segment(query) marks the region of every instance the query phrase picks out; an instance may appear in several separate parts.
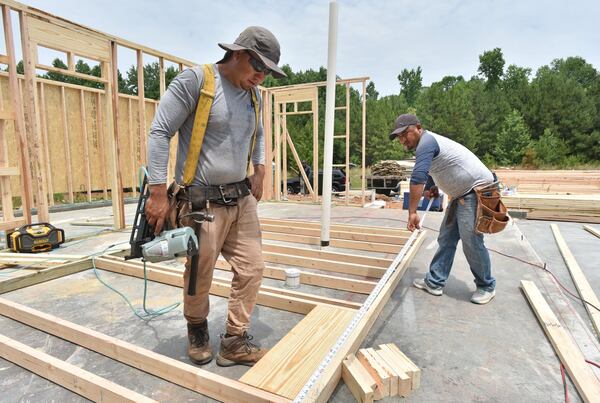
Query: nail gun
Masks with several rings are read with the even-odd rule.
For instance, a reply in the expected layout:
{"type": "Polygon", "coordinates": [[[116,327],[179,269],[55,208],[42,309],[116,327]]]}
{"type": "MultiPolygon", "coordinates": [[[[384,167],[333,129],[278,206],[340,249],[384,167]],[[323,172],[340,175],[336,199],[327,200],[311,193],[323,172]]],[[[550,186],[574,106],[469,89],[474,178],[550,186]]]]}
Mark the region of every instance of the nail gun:
{"type": "MultiPolygon", "coordinates": [[[[169,228],[169,223],[164,223],[167,227],[158,235],[154,236],[154,228],[148,223],[145,211],[145,205],[149,195],[149,186],[147,182],[147,176],[144,176],[130,239],[130,255],[126,256],[125,260],[141,258],[145,261],[154,263],[186,256],[192,257],[192,261],[188,291],[188,295],[195,295],[195,286],[197,274],[197,263],[199,248],[199,240],[193,228],[186,226],[178,228],[169,228]]],[[[214,218],[213,214],[201,211],[188,214],[194,222],[199,223],[206,221],[212,222],[214,218]]]]}

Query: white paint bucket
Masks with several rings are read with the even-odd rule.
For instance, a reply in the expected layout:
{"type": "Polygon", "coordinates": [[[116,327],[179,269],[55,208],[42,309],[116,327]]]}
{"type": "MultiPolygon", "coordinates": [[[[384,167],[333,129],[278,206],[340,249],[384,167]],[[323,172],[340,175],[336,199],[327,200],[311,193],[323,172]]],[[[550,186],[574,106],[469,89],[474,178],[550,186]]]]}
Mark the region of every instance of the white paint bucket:
{"type": "Polygon", "coordinates": [[[296,288],[300,287],[300,272],[298,269],[290,268],[285,270],[286,277],[285,282],[285,286],[289,288],[296,288]]]}

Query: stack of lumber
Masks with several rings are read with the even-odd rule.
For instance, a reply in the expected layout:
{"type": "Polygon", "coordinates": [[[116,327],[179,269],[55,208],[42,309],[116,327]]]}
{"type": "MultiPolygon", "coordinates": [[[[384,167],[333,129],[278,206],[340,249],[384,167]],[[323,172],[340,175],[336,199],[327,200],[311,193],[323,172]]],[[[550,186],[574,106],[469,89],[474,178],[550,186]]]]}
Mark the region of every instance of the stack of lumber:
{"type": "Polygon", "coordinates": [[[392,160],[385,160],[375,164],[371,168],[371,176],[392,176],[406,178],[408,174],[407,168],[401,165],[397,162],[392,160]]]}
{"type": "Polygon", "coordinates": [[[380,345],[378,349],[368,348],[359,350],[356,355],[349,355],[344,361],[342,369],[342,378],[358,402],[370,402],[390,396],[399,396],[406,397],[410,395],[412,391],[418,388],[420,384],[420,369],[392,343],[380,345]]]}
{"type": "Polygon", "coordinates": [[[593,223],[600,223],[600,195],[569,195],[517,194],[515,195],[503,196],[503,201],[507,208],[527,211],[527,219],[538,219],[564,221],[586,222],[593,223]]]}
{"type": "Polygon", "coordinates": [[[587,194],[600,195],[600,170],[513,170],[504,169],[495,171],[499,179],[505,186],[516,187],[519,193],[561,194],[587,194]]]}

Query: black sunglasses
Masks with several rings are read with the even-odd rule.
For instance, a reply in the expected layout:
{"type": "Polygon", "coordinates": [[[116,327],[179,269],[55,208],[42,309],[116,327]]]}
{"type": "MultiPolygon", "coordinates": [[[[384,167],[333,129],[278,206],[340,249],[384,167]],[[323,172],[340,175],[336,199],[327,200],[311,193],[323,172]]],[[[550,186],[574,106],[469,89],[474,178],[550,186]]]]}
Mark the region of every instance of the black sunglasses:
{"type": "Polygon", "coordinates": [[[249,62],[253,69],[258,73],[263,73],[268,76],[271,72],[271,68],[270,70],[264,63],[253,56],[252,53],[248,52],[249,56],[249,62]]]}

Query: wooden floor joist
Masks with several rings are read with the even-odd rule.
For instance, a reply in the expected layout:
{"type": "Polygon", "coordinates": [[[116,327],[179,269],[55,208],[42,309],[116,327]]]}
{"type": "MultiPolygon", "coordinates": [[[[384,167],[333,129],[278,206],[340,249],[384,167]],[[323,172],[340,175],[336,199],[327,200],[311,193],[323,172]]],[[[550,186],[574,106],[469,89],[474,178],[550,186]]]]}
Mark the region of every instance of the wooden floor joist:
{"type": "MultiPolygon", "coordinates": [[[[397,244],[357,241],[341,239],[330,239],[330,247],[386,253],[397,254],[404,244],[404,241],[397,244]]],[[[262,231],[262,237],[263,239],[283,241],[302,244],[315,245],[320,246],[321,241],[320,236],[310,236],[276,232],[266,231],[262,231]]]]}
{"type": "Polygon", "coordinates": [[[268,252],[287,254],[311,258],[330,260],[347,263],[386,268],[392,263],[391,259],[367,256],[355,254],[334,252],[290,246],[263,243],[263,251],[268,252]]]}
{"type": "Polygon", "coordinates": [[[274,394],[250,387],[238,381],[227,378],[154,352],[107,335],[48,314],[33,309],[0,297],[0,314],[98,353],[178,385],[218,400],[241,402],[290,402],[274,394]]]}
{"type": "MultiPolygon", "coordinates": [[[[335,239],[341,239],[371,242],[384,243],[396,245],[403,244],[408,239],[409,235],[387,235],[369,234],[356,232],[342,231],[336,231],[332,230],[330,233],[330,238],[335,239]]],[[[304,227],[292,227],[283,225],[261,224],[261,230],[266,231],[293,234],[311,236],[320,236],[321,230],[316,228],[304,227]]]]}
{"type": "Polygon", "coordinates": [[[52,267],[34,271],[26,275],[13,278],[9,278],[4,280],[0,280],[0,294],[26,287],[65,276],[89,269],[92,267],[91,259],[84,259],[77,261],[68,263],[52,267]]]}
{"type": "Polygon", "coordinates": [[[70,390],[92,401],[112,403],[112,402],[149,403],[156,401],[108,380],[40,351],[0,334],[0,357],[12,362],[36,374],[70,390]]]}
{"type": "MultiPolygon", "coordinates": [[[[344,308],[357,309],[361,305],[353,302],[324,297],[266,286],[261,286],[257,300],[257,304],[267,306],[292,312],[306,314],[319,304],[335,305],[344,308]]],[[[183,270],[162,265],[147,264],[147,279],[178,287],[183,287],[183,270]]],[[[139,262],[125,262],[104,258],[95,258],[97,268],[122,274],[143,278],[143,264],[139,262]]],[[[213,278],[210,293],[219,296],[227,298],[229,295],[231,282],[225,279],[213,278]]]]}
{"type": "MultiPolygon", "coordinates": [[[[407,236],[407,230],[399,228],[391,228],[359,225],[355,224],[338,224],[332,223],[329,229],[336,231],[342,231],[369,234],[379,234],[403,236],[407,236]]],[[[321,230],[321,225],[320,221],[306,221],[287,219],[277,219],[261,218],[260,222],[265,224],[278,225],[282,225],[294,227],[315,228],[321,230]]]]}
{"type": "Polygon", "coordinates": [[[585,358],[569,334],[558,320],[550,307],[534,283],[530,281],[522,280],[520,285],[543,329],[568,373],[570,378],[575,385],[580,395],[585,402],[600,402],[600,381],[596,377],[590,366],[585,362],[585,358]]]}
{"type": "Polygon", "coordinates": [[[600,230],[597,229],[593,227],[586,225],[583,226],[583,227],[585,230],[599,238],[600,238],[600,230]]]}
{"type": "MultiPolygon", "coordinates": [[[[300,270],[300,284],[303,284],[363,294],[369,294],[377,283],[373,281],[356,279],[315,273],[300,270]]],[[[280,280],[285,280],[286,276],[285,269],[277,267],[266,265],[263,274],[264,277],[280,280]]],[[[217,269],[230,271],[232,266],[223,259],[218,259],[215,266],[217,269]]]]}
{"type": "Polygon", "coordinates": [[[550,224],[558,247],[580,296],[586,303],[584,305],[587,311],[591,321],[595,329],[597,337],[600,338],[600,312],[594,307],[600,307],[600,302],[599,300],[574,256],[568,247],[557,225],[555,224],[550,224]]]}

